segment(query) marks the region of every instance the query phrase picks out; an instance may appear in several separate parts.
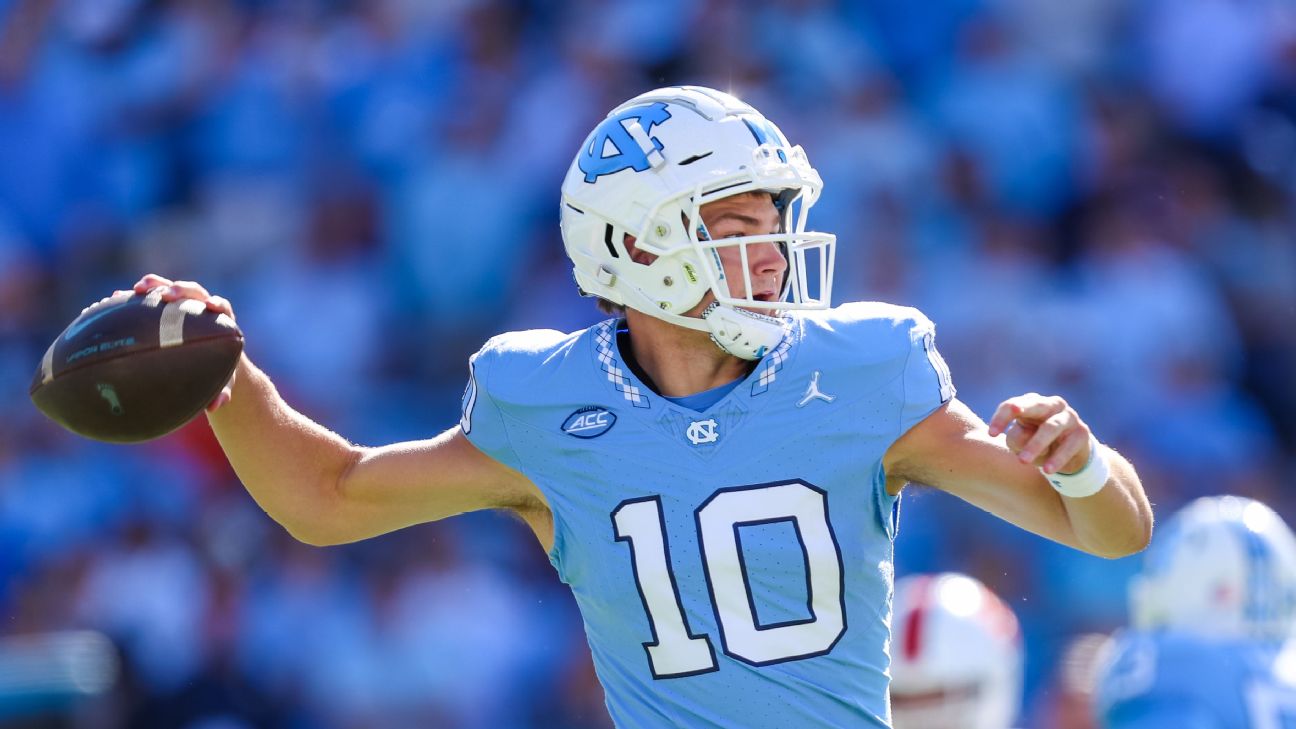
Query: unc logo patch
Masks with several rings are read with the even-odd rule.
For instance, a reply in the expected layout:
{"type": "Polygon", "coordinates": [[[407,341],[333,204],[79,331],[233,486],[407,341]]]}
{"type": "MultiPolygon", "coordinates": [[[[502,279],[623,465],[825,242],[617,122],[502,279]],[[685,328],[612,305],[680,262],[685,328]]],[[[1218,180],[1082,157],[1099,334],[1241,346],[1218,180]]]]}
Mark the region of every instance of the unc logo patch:
{"type": "Polygon", "coordinates": [[[572,413],[564,422],[562,428],[563,432],[574,437],[585,439],[591,439],[603,435],[613,426],[616,420],[616,415],[607,409],[599,407],[586,407],[572,413]]]}
{"type": "Polygon", "coordinates": [[[718,440],[717,422],[713,419],[706,419],[708,420],[695,421],[690,424],[686,432],[686,436],[693,445],[698,445],[714,443],[718,440]]]}
{"type": "Polygon", "coordinates": [[[648,154],[662,151],[665,146],[655,137],[651,136],[652,129],[672,117],[664,102],[656,102],[644,106],[628,109],[615,116],[604,120],[594,131],[590,141],[580,156],[578,162],[579,169],[585,173],[584,180],[588,183],[594,183],[598,177],[628,169],[647,171],[652,165],[648,154]],[[652,149],[644,149],[627,128],[627,122],[636,123],[647,136],[644,141],[651,143],[652,149]]]}

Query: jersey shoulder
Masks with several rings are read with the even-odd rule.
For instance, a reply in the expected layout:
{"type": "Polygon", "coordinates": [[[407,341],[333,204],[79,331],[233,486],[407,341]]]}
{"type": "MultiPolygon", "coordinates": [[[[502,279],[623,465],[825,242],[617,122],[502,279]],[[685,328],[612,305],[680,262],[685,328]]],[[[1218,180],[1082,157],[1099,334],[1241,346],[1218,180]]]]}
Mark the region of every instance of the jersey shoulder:
{"type": "Polygon", "coordinates": [[[469,361],[475,385],[488,393],[497,402],[535,402],[546,394],[561,390],[571,378],[572,364],[589,364],[577,359],[589,354],[586,347],[581,346],[592,334],[593,328],[569,333],[546,329],[508,332],[491,337],[469,361]]]}
{"type": "Polygon", "coordinates": [[[550,421],[555,410],[582,400],[595,378],[588,376],[593,372],[592,349],[587,347],[592,328],[571,333],[548,330],[515,331],[498,335],[490,339],[469,359],[469,380],[463,396],[460,423],[461,431],[476,447],[502,463],[518,469],[522,465],[510,434],[510,423],[532,423],[550,421]]]}
{"type": "Polygon", "coordinates": [[[889,363],[896,367],[902,367],[912,350],[915,342],[935,329],[930,320],[917,309],[878,302],[853,302],[828,309],[801,313],[802,331],[801,349],[812,353],[813,359],[852,365],[880,365],[889,363]]]}
{"type": "Polygon", "coordinates": [[[834,381],[848,381],[861,395],[890,387],[905,404],[905,421],[917,421],[953,396],[954,390],[948,368],[935,348],[935,324],[918,309],[879,302],[852,302],[831,309],[801,313],[801,339],[796,357],[800,368],[822,371],[826,379],[832,372],[834,381]]]}
{"type": "Polygon", "coordinates": [[[882,346],[882,354],[907,351],[914,332],[934,331],[934,326],[930,319],[916,308],[880,302],[850,302],[825,310],[801,312],[807,337],[829,344],[864,352],[882,346]]]}

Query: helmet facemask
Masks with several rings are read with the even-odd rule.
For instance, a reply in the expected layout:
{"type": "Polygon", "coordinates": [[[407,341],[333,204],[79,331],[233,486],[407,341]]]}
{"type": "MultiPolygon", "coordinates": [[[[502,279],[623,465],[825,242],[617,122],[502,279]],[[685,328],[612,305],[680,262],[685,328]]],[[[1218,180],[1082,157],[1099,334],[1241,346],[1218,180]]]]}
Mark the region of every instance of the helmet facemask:
{"type": "Polygon", "coordinates": [[[690,196],[684,219],[698,222],[689,230],[695,260],[701,262],[711,292],[720,306],[765,310],[775,314],[786,310],[827,308],[830,304],[836,236],[827,233],[807,232],[805,228],[808,211],[818,197],[820,184],[799,146],[790,150],[763,145],[753,151],[756,172],[749,180],[712,185],[710,193],[699,186],[690,196]],[[713,238],[704,223],[702,209],[706,204],[750,192],[769,192],[780,217],[779,231],[773,233],[713,238]],[[780,249],[788,265],[777,299],[770,301],[755,298],[748,253],[749,246],[773,243],[780,249]],[[739,294],[735,294],[721,260],[720,251],[725,248],[738,248],[743,279],[739,294]],[[782,156],[793,162],[797,177],[793,179],[763,173],[761,165],[782,156]]]}
{"type": "Polygon", "coordinates": [[[761,144],[752,151],[753,165],[735,174],[654,205],[635,240],[638,249],[664,259],[675,259],[689,282],[703,284],[691,306],[679,312],[665,305],[635,306],[633,297],[623,303],[663,320],[692,329],[708,331],[719,348],[743,359],[758,359],[783,338],[783,324],[778,318],[785,310],[826,308],[830,305],[835,245],[835,235],[805,231],[808,211],[818,197],[821,184],[800,147],[788,149],[761,144]],[[780,223],[778,232],[716,238],[710,235],[703,217],[704,205],[751,192],[769,192],[779,210],[780,223]],[[782,251],[787,264],[780,290],[773,300],[756,298],[748,252],[750,246],[772,244],[782,251]],[[684,235],[665,242],[653,235],[666,227],[658,221],[668,218],[671,209],[679,210],[684,235]],[[724,267],[721,250],[736,247],[740,260],[741,282],[733,282],[724,267]],[[715,299],[701,314],[700,318],[684,314],[703,300],[709,291],[715,299]]]}

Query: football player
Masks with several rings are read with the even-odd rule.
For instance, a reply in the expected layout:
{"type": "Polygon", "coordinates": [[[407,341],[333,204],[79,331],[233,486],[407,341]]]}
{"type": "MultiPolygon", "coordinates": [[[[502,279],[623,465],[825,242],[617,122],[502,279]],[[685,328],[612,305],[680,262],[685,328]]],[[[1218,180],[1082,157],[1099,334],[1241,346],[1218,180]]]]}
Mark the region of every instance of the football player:
{"type": "Polygon", "coordinates": [[[896,581],[891,656],[891,698],[895,729],[1008,729],[1018,713],[1023,685],[1023,650],[1018,621],[1009,607],[982,583],[967,575],[953,573],[912,575],[896,581]]]}
{"type": "MultiPolygon", "coordinates": [[[[347,542],[477,509],[510,509],[529,524],[559,575],[575,594],[612,719],[621,727],[825,727],[889,725],[886,650],[897,500],[905,483],[917,480],[948,491],[1031,531],[1096,555],[1114,557],[1137,551],[1151,538],[1152,511],[1129,462],[1098,442],[1074,409],[1060,397],[1029,394],[1006,399],[987,425],[957,400],[930,321],[915,309],[868,302],[829,308],[836,238],[805,230],[822,182],[803,151],[758,111],[731,95],[702,87],[669,87],[648,92],[614,108],[581,145],[562,186],[559,223],[580,291],[600,298],[614,316],[581,332],[529,331],[497,335],[472,357],[460,424],[429,440],[371,448],[356,446],[293,410],[249,359],[242,359],[231,386],[212,405],[209,420],[233,467],[259,504],[299,539],[316,545],[347,542]]],[[[195,284],[146,275],[135,291],[162,288],[164,301],[190,296],[232,315],[229,303],[195,284]]]]}
{"type": "Polygon", "coordinates": [[[1146,555],[1143,571],[1130,587],[1132,629],[1117,635],[1112,653],[1103,670],[1096,701],[1102,725],[1111,729],[1282,729],[1296,726],[1296,647],[1290,641],[1296,610],[1296,539],[1282,518],[1262,503],[1240,496],[1201,497],[1178,512],[1163,528],[1146,555]]]}

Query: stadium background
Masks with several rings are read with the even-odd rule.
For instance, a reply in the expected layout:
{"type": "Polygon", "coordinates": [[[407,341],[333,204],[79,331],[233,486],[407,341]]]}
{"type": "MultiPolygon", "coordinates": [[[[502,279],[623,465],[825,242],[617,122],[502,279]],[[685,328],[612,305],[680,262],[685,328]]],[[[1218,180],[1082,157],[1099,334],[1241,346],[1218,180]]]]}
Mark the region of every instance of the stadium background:
{"type": "MultiPolygon", "coordinates": [[[[429,436],[455,422],[468,356],[491,333],[521,327],[579,328],[599,317],[574,291],[556,226],[558,184],[581,138],[613,104],[656,85],[699,83],[737,91],[802,144],[828,184],[811,224],[840,235],[837,301],[868,297],[920,306],[935,320],[961,396],[984,416],[1001,397],[1030,390],[1065,394],[1100,435],[1135,461],[1161,516],[1195,495],[1230,492],[1255,496],[1296,518],[1296,220],[1296,9],[1284,0],[876,0],[872,2],[345,0],[10,0],[0,3],[0,607],[4,636],[79,626],[112,635],[124,658],[118,688],[61,719],[10,719],[11,725],[160,728],[602,727],[606,720],[573,603],[527,532],[502,515],[471,515],[339,549],[296,545],[240,489],[202,422],[153,445],[118,448],[75,439],[40,419],[25,392],[43,347],[80,308],[149,271],[198,280],[234,301],[250,352],[297,407],[361,444],[429,436]]],[[[1124,587],[1139,560],[1098,561],[1018,531],[942,495],[917,490],[905,497],[897,571],[963,569],[993,586],[1021,616],[1028,650],[1025,727],[1073,727],[1061,659],[1073,637],[1125,621],[1124,587]]]]}

